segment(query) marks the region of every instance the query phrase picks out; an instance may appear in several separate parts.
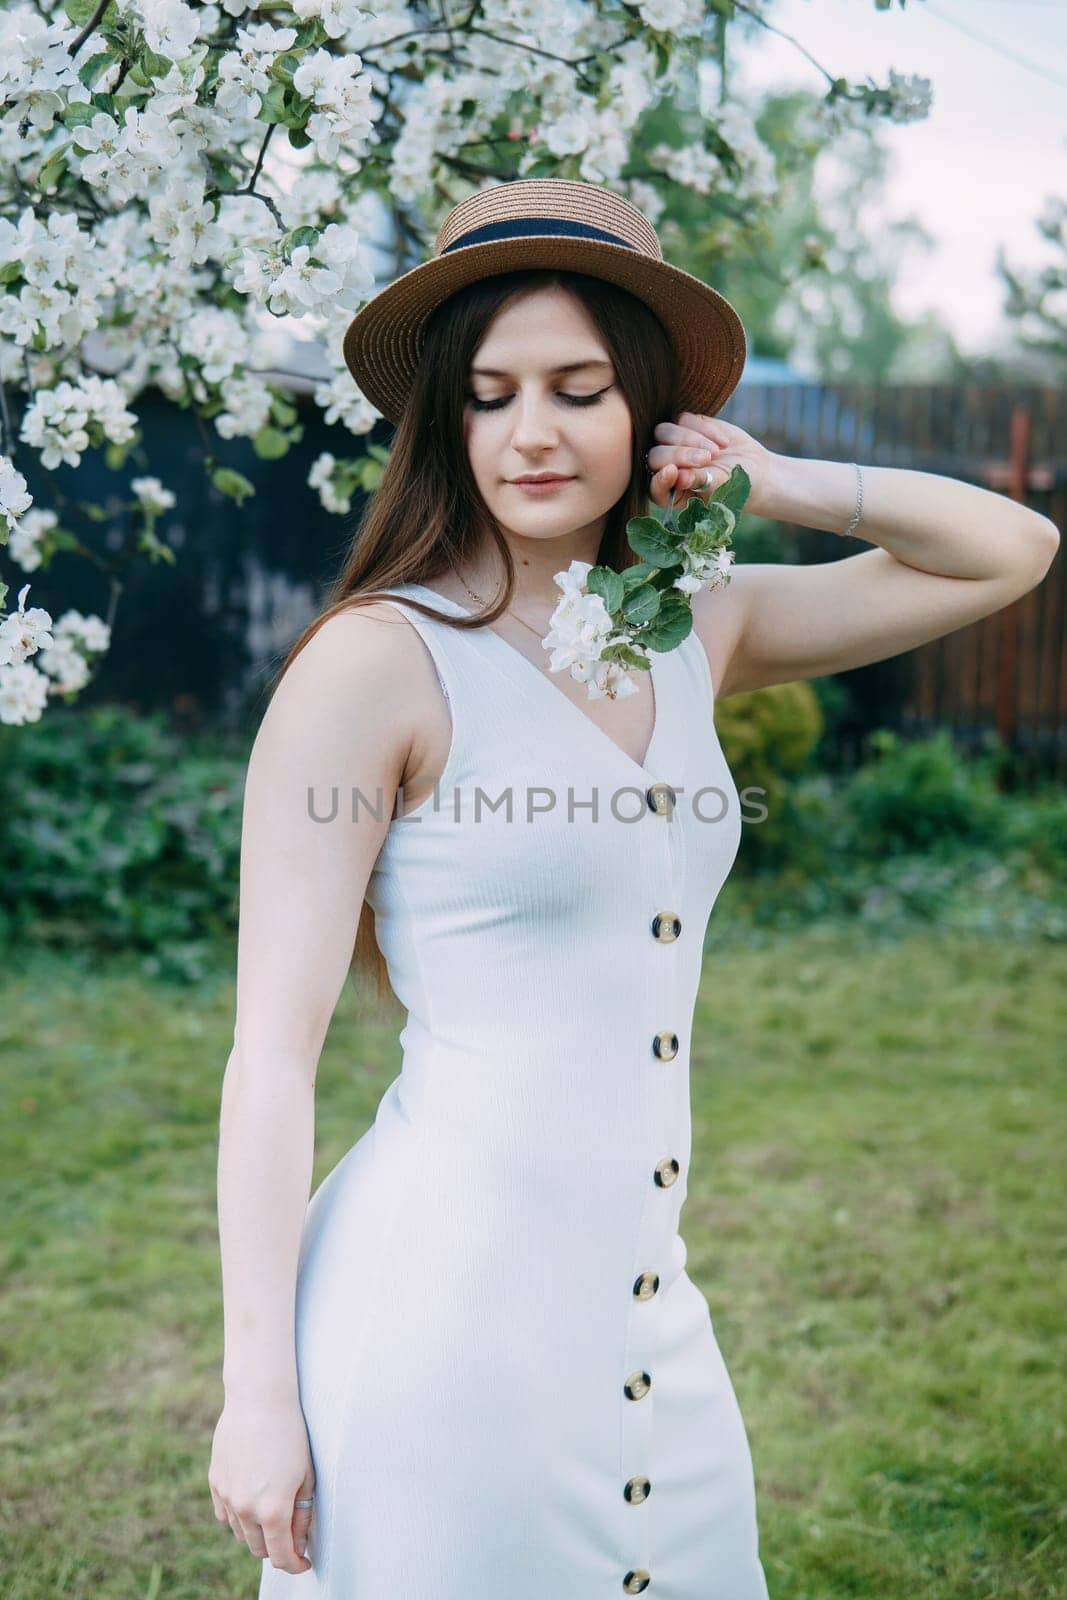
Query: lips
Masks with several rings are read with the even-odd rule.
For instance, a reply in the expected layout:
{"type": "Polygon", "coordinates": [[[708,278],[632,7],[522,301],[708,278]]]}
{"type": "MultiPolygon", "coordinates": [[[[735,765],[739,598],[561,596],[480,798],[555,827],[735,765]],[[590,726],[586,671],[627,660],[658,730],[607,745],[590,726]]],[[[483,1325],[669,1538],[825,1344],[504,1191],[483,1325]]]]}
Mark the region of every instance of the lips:
{"type": "Polygon", "coordinates": [[[572,481],[569,475],[551,475],[550,476],[533,478],[527,477],[510,481],[517,485],[524,486],[557,483],[572,481]]]}

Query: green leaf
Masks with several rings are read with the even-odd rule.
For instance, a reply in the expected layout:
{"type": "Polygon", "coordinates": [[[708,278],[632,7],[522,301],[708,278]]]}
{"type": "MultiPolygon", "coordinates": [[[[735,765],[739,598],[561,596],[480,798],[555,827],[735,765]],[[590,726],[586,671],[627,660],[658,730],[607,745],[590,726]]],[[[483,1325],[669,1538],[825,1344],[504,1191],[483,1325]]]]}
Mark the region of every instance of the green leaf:
{"type": "Polygon", "coordinates": [[[9,261],[0,265],[0,284],[6,284],[11,283],[20,278],[22,265],[21,261],[9,261]]]}
{"type": "Polygon", "coordinates": [[[285,426],[295,422],[298,414],[296,407],[287,396],[277,391],[271,391],[270,410],[273,417],[280,425],[285,426]]]}
{"type": "Polygon", "coordinates": [[[69,102],[63,109],[61,120],[64,125],[69,128],[90,124],[99,111],[99,107],[92,103],[78,102],[69,102]]]}
{"type": "Polygon", "coordinates": [[[139,551],[148,555],[154,565],[161,561],[172,566],[176,564],[176,554],[174,550],[159,539],[155,533],[152,518],[140,533],[137,547],[139,551]]]}
{"type": "Polygon", "coordinates": [[[374,461],[366,460],[362,463],[361,480],[361,486],[367,492],[374,492],[380,485],[384,474],[383,467],[374,461]]]}
{"type": "Polygon", "coordinates": [[[675,537],[655,518],[646,516],[631,519],[627,525],[627,539],[630,546],[642,559],[659,568],[682,565],[684,558],[677,550],[675,537]]]}
{"type": "Polygon", "coordinates": [[[311,145],[312,141],[309,135],[300,128],[294,127],[289,127],[287,131],[287,135],[289,142],[293,148],[298,149],[306,148],[311,145]]]}
{"type": "Polygon", "coordinates": [[[710,502],[717,502],[729,506],[735,513],[741,510],[751,492],[751,481],[748,475],[740,465],[735,465],[726,481],[716,489],[710,497],[710,502]]]}
{"type": "Polygon", "coordinates": [[[67,170],[68,165],[66,157],[70,147],[69,143],[65,143],[51,154],[38,173],[38,185],[42,192],[50,192],[55,189],[67,170]]]}
{"type": "Polygon", "coordinates": [[[108,47],[92,56],[78,68],[78,76],[83,86],[91,89],[93,84],[107,68],[120,59],[120,53],[113,48],[108,47]]]}
{"type": "Polygon", "coordinates": [[[319,230],[310,226],[303,226],[295,229],[286,235],[282,242],[290,251],[305,245],[311,247],[318,243],[320,235],[319,230]]]}
{"type": "Polygon", "coordinates": [[[284,432],[267,425],[259,430],[252,440],[253,449],[260,458],[270,460],[284,456],[290,448],[290,439],[284,432]]]}
{"type": "Polygon", "coordinates": [[[660,593],[651,583],[645,583],[627,595],[622,605],[622,616],[628,625],[642,627],[657,616],[660,606],[660,593]]]}
{"type": "Polygon", "coordinates": [[[651,663],[646,660],[644,656],[624,641],[605,647],[602,652],[602,659],[609,661],[615,661],[634,669],[647,671],[651,670],[651,663]]]}
{"type": "Polygon", "coordinates": [[[586,590],[601,597],[607,610],[614,614],[622,605],[626,591],[621,575],[609,567],[603,566],[593,566],[587,575],[586,590]]]}
{"type": "Polygon", "coordinates": [[[296,27],[296,39],[293,47],[303,55],[306,51],[324,43],[327,36],[319,20],[315,18],[304,25],[296,27]]]}
{"type": "Polygon", "coordinates": [[[276,57],[271,66],[271,76],[284,85],[290,85],[294,74],[300,65],[301,59],[300,55],[292,51],[289,51],[276,57]]]}
{"type": "Polygon", "coordinates": [[[239,187],[238,177],[226,159],[215,152],[202,151],[200,157],[201,161],[206,162],[211,172],[215,187],[224,192],[239,187]]]}
{"type": "Polygon", "coordinates": [[[647,648],[658,652],[669,651],[677,647],[692,630],[693,622],[691,607],[679,591],[672,591],[670,596],[664,596],[660,613],[640,635],[640,643],[647,648]],[[674,604],[675,597],[680,604],[674,604]]]}
{"type": "Polygon", "coordinates": [[[287,90],[282,82],[272,82],[263,98],[258,117],[262,121],[271,125],[288,121],[287,90]]]}
{"type": "Polygon", "coordinates": [[[626,592],[638,587],[648,580],[654,578],[659,569],[656,565],[643,562],[634,564],[624,569],[620,575],[626,592]]]}
{"type": "Polygon", "coordinates": [[[242,474],[233,469],[218,466],[210,474],[211,481],[215,488],[225,495],[236,500],[239,505],[244,499],[255,494],[255,486],[242,474]]]}
{"type": "Polygon", "coordinates": [[[145,69],[151,78],[164,77],[170,71],[172,64],[169,58],[147,49],[142,53],[141,60],[145,69]]]}
{"type": "Polygon", "coordinates": [[[96,7],[95,0],[64,0],[64,10],[67,16],[76,27],[80,28],[89,22],[95,11],[96,7]]]}

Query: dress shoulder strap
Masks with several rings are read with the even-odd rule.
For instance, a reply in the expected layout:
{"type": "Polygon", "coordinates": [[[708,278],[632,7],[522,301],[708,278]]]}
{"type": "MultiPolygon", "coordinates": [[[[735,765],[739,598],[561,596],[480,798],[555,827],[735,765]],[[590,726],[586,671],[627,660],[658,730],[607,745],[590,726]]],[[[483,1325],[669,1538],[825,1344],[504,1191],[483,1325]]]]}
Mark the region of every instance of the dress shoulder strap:
{"type": "MultiPolygon", "coordinates": [[[[409,596],[449,614],[456,614],[462,610],[444,597],[413,583],[394,585],[388,593],[397,597],[398,607],[416,629],[433,658],[439,684],[445,699],[451,707],[456,693],[455,678],[459,669],[455,666],[457,653],[450,645],[450,639],[455,640],[456,631],[438,623],[413,607],[403,603],[409,596]]],[[[383,596],[383,603],[390,604],[395,603],[383,596]]]]}
{"type": "Polygon", "coordinates": [[[417,601],[443,617],[468,615],[466,608],[422,585],[402,582],[382,592],[382,603],[395,607],[415,628],[433,659],[440,687],[448,708],[451,725],[451,743],[441,786],[446,794],[453,785],[464,785],[477,775],[504,728],[508,728],[508,707],[501,700],[508,683],[494,671],[479,630],[460,630],[417,609],[410,601],[417,601]]]}

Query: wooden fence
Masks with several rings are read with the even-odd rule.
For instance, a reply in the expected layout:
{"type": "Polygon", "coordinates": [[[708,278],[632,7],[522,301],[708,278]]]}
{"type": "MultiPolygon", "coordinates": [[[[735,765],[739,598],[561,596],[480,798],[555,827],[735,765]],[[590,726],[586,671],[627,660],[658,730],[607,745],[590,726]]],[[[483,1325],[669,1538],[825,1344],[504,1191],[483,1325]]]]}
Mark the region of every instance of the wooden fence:
{"type": "MultiPolygon", "coordinates": [[[[1003,492],[1041,511],[1067,533],[1067,406],[1063,392],[1053,388],[976,385],[827,385],[817,383],[742,385],[723,409],[723,417],[752,432],[773,450],[820,459],[852,460],[944,474],[1003,492]]],[[[857,735],[875,724],[917,734],[947,726],[961,743],[973,746],[994,731],[1015,754],[1023,772],[1067,778],[1067,566],[1062,548],[1043,584],[1009,608],[878,666],[840,675],[846,687],[859,685],[865,712],[850,726],[857,735]]],[[[865,542],[797,528],[792,531],[799,560],[823,560],[869,547],[865,542]]]]}

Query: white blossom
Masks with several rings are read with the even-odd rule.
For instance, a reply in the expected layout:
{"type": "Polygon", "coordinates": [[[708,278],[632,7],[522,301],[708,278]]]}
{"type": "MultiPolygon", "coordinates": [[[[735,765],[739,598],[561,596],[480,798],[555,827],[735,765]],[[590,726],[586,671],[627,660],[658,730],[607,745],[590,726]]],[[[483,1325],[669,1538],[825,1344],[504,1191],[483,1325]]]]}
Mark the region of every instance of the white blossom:
{"type": "Polygon", "coordinates": [[[889,116],[892,121],[903,124],[929,116],[933,101],[931,81],[917,74],[903,75],[890,68],[888,91],[890,98],[889,116]]]}
{"type": "Polygon", "coordinates": [[[9,613],[0,623],[0,667],[23,661],[40,650],[49,647],[52,642],[51,626],[52,620],[48,612],[39,606],[25,610],[25,599],[30,587],[27,583],[19,592],[16,612],[9,613]]]}
{"type": "Polygon", "coordinates": [[[9,458],[0,455],[0,512],[4,517],[9,529],[14,529],[18,524],[18,519],[26,513],[32,504],[32,496],[28,493],[26,479],[9,458]]]}
{"type": "Polygon", "coordinates": [[[309,486],[317,490],[321,502],[326,510],[339,514],[347,514],[351,508],[351,500],[349,496],[339,494],[334,483],[334,475],[337,464],[335,457],[329,452],[322,452],[316,459],[309,472],[307,480],[309,486]]]}
{"type": "Polygon", "coordinates": [[[145,37],[150,50],[173,61],[179,60],[187,54],[198,34],[200,23],[196,13],[181,0],[139,0],[139,6],[144,22],[145,37]]]}
{"type": "Polygon", "coordinates": [[[176,495],[170,490],[164,488],[159,478],[154,476],[141,476],[131,480],[131,489],[142,507],[148,511],[157,512],[174,507],[176,503],[176,495]]]}
{"type": "Polygon", "coordinates": [[[51,470],[62,462],[73,467],[79,465],[82,453],[89,447],[92,434],[100,443],[105,438],[115,443],[127,443],[133,436],[137,417],[125,407],[122,391],[114,380],[88,375],[75,385],[64,379],[52,389],[43,389],[35,395],[23,418],[20,438],[40,451],[42,464],[51,470]]]}
{"type": "MultiPolygon", "coordinates": [[[[263,327],[273,317],[320,341],[328,371],[312,392],[325,421],[365,437],[381,415],[351,379],[340,346],[349,319],[375,293],[374,248],[384,193],[402,216],[401,246],[431,244],[435,229],[456,200],[494,180],[457,169],[456,156],[477,168],[502,127],[519,176],[553,157],[585,181],[616,187],[657,226],[666,204],[659,183],[623,177],[641,114],[698,82],[701,129],[676,149],[658,144],[641,162],[701,196],[724,190],[748,214],[767,209],[776,196],[775,160],[756,132],[754,111],[719,82],[707,48],[716,14],[706,0],[639,0],[630,8],[591,0],[481,0],[475,32],[456,22],[452,52],[417,34],[437,18],[403,0],[294,0],[266,16],[249,0],[113,0],[75,56],[70,51],[80,31],[57,0],[11,0],[0,13],[0,380],[18,401],[12,415],[20,444],[36,452],[42,468],[78,467],[86,450],[134,438],[139,397],[149,388],[202,409],[222,438],[253,438],[272,418],[263,327]],[[125,57],[78,74],[103,49],[125,57]],[[294,101],[307,124],[289,128],[294,101]],[[570,63],[598,61],[587,77],[570,63]]],[[[45,704],[49,683],[70,689],[85,682],[92,635],[74,614],[36,665],[17,659],[0,666],[3,720],[34,720],[45,704]]],[[[810,132],[823,139],[838,121],[915,120],[930,109],[929,81],[891,71],[887,88],[849,91],[810,121],[810,132]]],[[[27,573],[42,565],[56,513],[36,509],[12,460],[0,457],[0,509],[11,558],[27,573]]],[[[329,510],[348,509],[349,469],[323,451],[308,478],[329,510]]],[[[150,509],[170,509],[174,494],[147,473],[132,489],[150,509]]],[[[626,693],[626,675],[592,670],[590,693],[626,693]]],[[[714,569],[687,565],[676,581],[681,591],[722,571],[721,554],[714,569]]],[[[387,216],[380,243],[393,246],[387,216]]]]}
{"type": "Polygon", "coordinates": [[[30,662],[19,661],[6,665],[0,663],[0,724],[19,725],[39,721],[47,701],[49,680],[30,662]]]}
{"type": "Polygon", "coordinates": [[[25,572],[37,570],[41,564],[41,543],[47,533],[59,523],[56,513],[50,509],[31,507],[20,519],[11,530],[7,547],[8,556],[25,572]]]}

